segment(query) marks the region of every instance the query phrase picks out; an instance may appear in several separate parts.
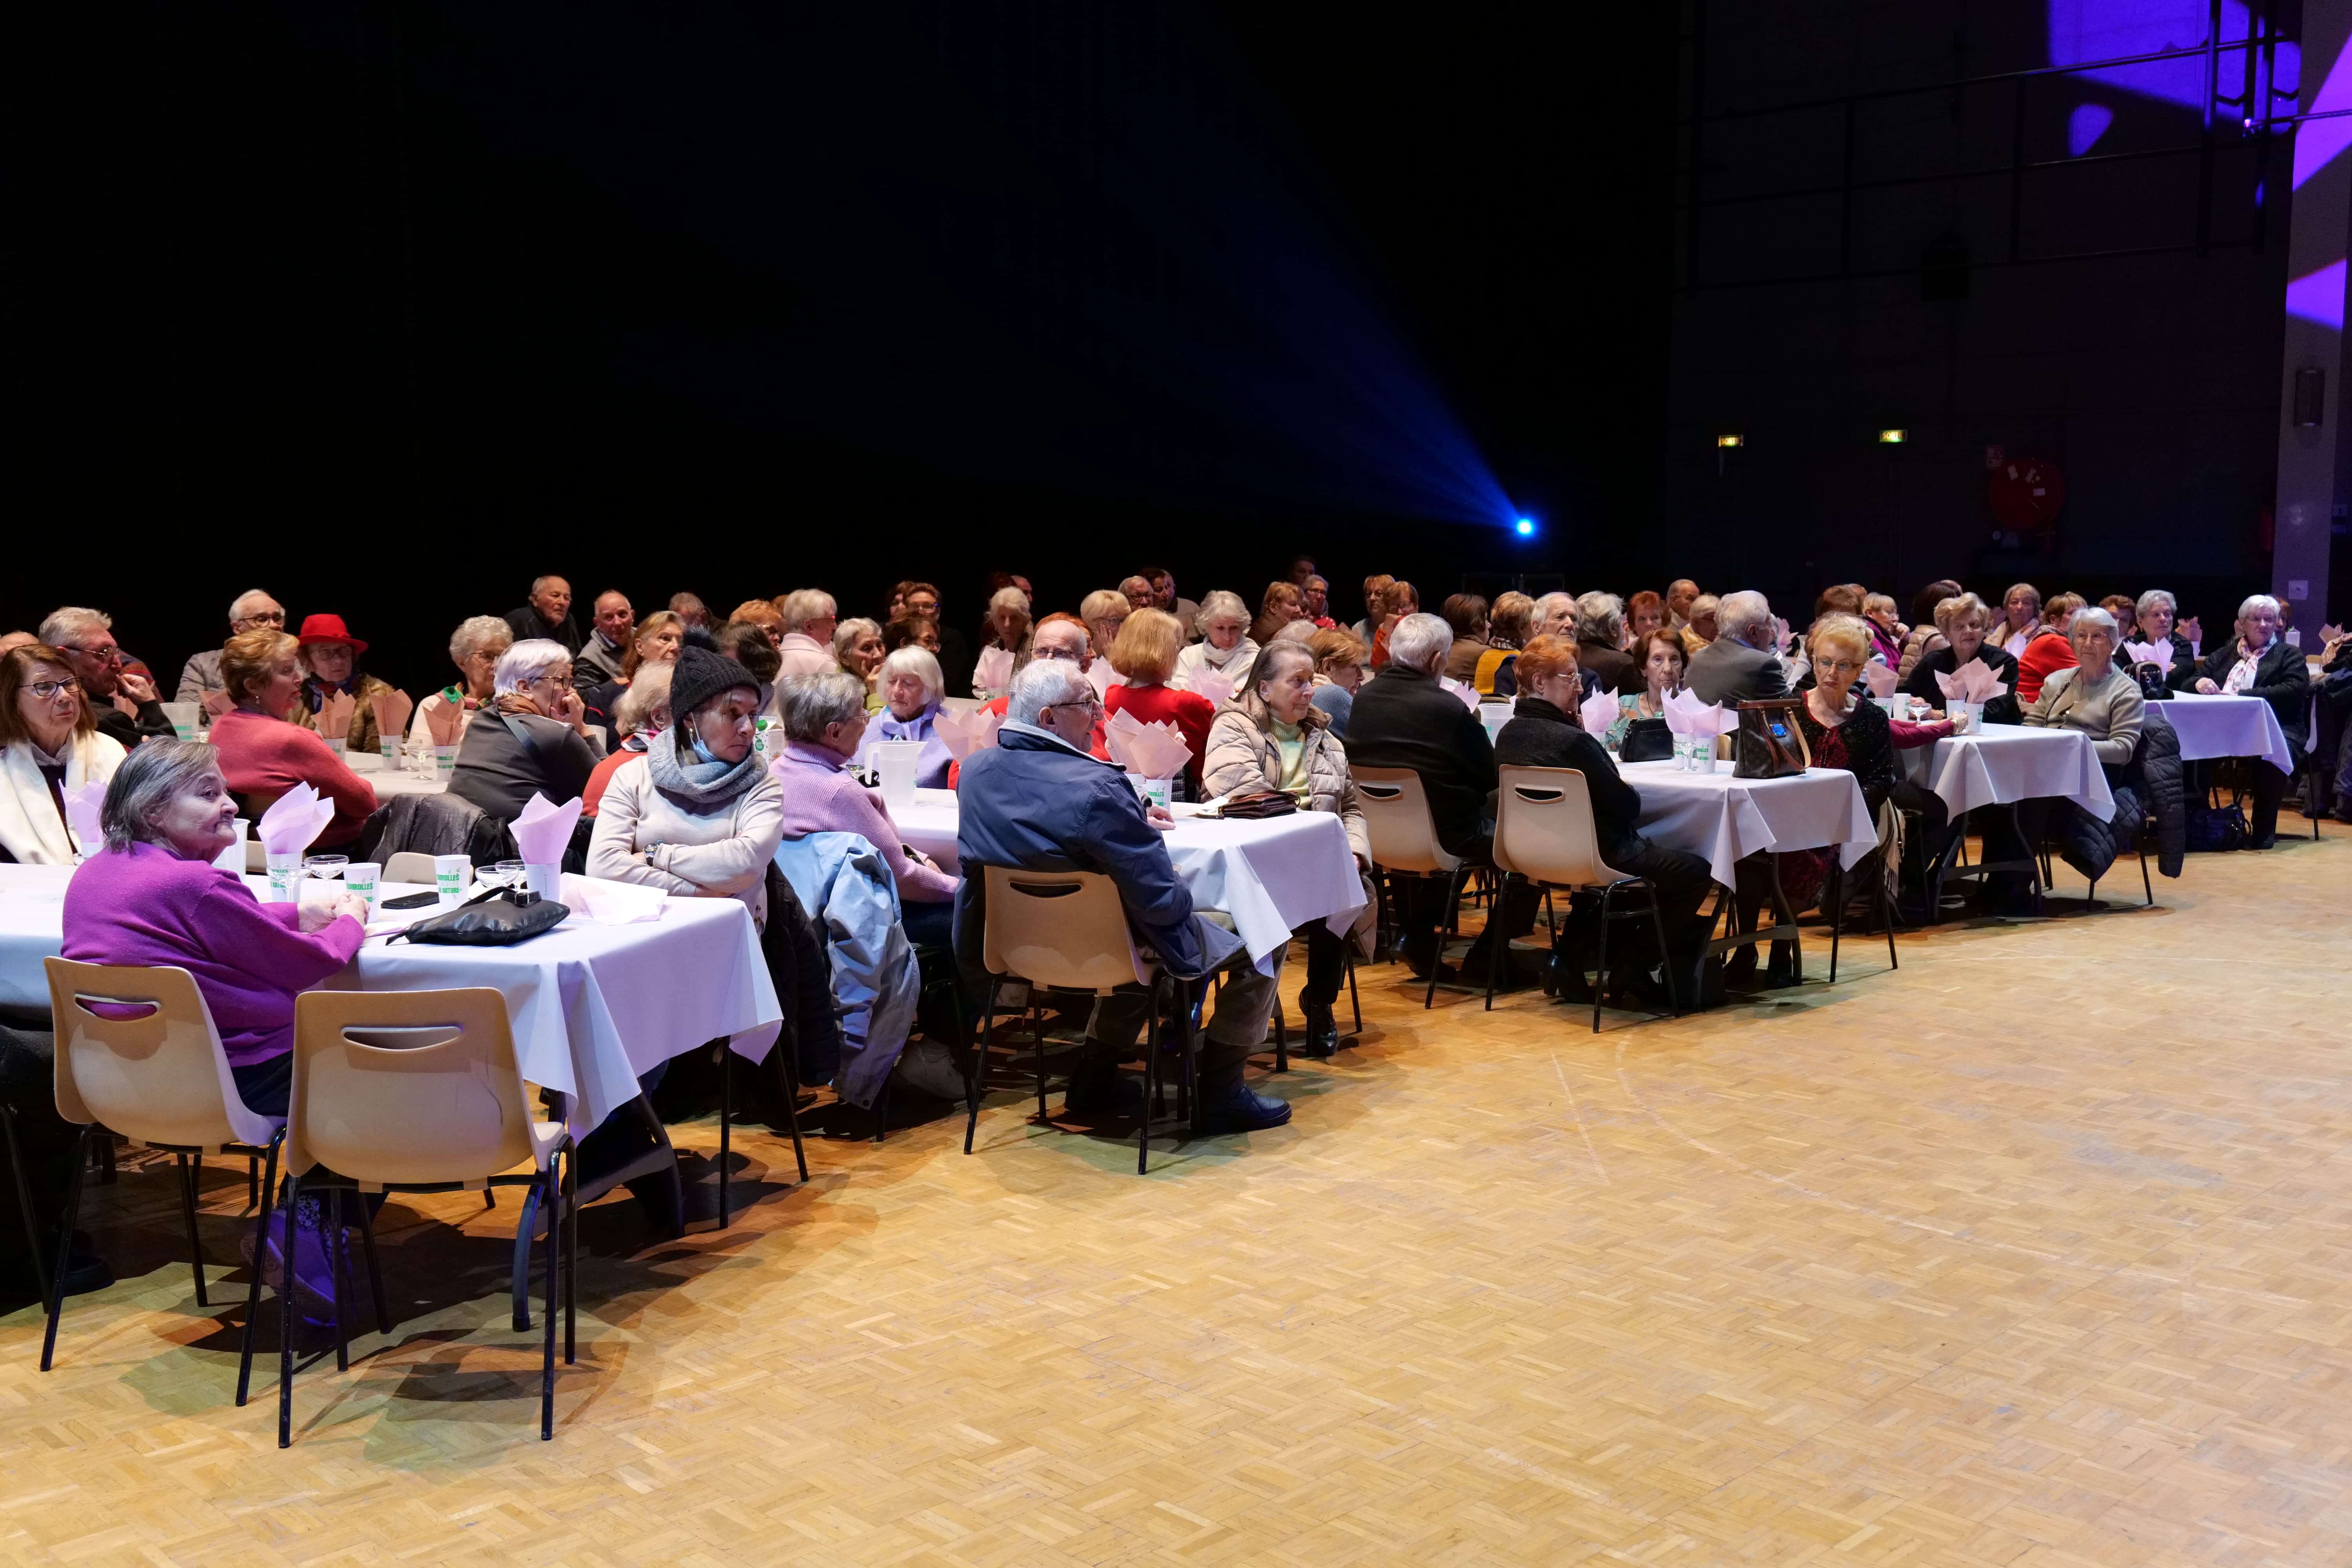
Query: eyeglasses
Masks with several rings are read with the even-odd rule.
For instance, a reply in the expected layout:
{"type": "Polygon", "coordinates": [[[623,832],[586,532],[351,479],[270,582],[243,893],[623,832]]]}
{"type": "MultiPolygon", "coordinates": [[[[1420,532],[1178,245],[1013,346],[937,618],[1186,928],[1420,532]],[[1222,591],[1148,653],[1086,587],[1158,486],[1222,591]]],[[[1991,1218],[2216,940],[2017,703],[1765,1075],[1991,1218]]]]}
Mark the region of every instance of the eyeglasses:
{"type": "Polygon", "coordinates": [[[1090,710],[1101,709],[1102,701],[1098,695],[1090,690],[1084,698],[1047,706],[1054,707],[1081,706],[1090,710]]]}
{"type": "Polygon", "coordinates": [[[80,689],[77,681],[70,679],[58,679],[29,682],[25,689],[39,700],[51,700],[61,695],[70,697],[79,695],[80,689]]]}
{"type": "Polygon", "coordinates": [[[573,689],[575,684],[573,677],[570,674],[559,675],[549,674],[537,678],[533,684],[546,684],[554,686],[563,689],[573,689]]]}
{"type": "Polygon", "coordinates": [[[121,663],[121,652],[119,646],[110,644],[100,648],[91,648],[71,644],[62,644],[62,647],[66,651],[105,663],[121,663]]]}
{"type": "Polygon", "coordinates": [[[267,612],[258,612],[236,618],[236,624],[242,626],[276,625],[283,626],[286,618],[285,612],[281,609],[267,612]]]}
{"type": "Polygon", "coordinates": [[[1815,669],[1824,673],[1844,672],[1857,673],[1864,668],[1864,662],[1848,659],[1823,659],[1815,661],[1815,669]]]}

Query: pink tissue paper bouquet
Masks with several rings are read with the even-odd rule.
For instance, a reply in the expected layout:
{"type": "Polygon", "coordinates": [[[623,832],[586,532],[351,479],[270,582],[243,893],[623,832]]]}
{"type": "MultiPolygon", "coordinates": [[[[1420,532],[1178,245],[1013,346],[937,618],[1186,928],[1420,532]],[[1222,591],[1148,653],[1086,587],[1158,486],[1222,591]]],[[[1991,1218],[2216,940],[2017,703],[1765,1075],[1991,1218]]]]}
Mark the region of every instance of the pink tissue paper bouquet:
{"type": "Polygon", "coordinates": [[[1671,733],[1711,737],[1734,732],[1739,727],[1737,710],[1704,701],[1686,689],[1678,689],[1667,695],[1663,705],[1663,714],[1671,733]]]}
{"type": "Polygon", "coordinates": [[[976,663],[971,683],[975,689],[1000,694],[1009,689],[1012,681],[1014,655],[1013,650],[1002,647],[991,647],[982,650],[976,663]]]}
{"type": "Polygon", "coordinates": [[[1614,693],[1602,689],[1585,699],[1578,706],[1578,715],[1582,728],[1597,739],[1604,736],[1616,721],[1620,711],[1620,705],[1614,693]]]}
{"type": "Polygon", "coordinates": [[[1106,747],[1114,762],[1127,771],[1147,778],[1167,778],[1184,768],[1191,759],[1190,749],[1178,729],[1167,722],[1140,723],[1124,710],[1112,715],[1105,726],[1106,747]]]}
{"type": "Polygon", "coordinates": [[[1871,697],[1883,699],[1895,696],[1899,684],[1899,676],[1897,671],[1880,661],[1874,660],[1865,665],[1863,675],[1871,697]]]}
{"type": "Polygon", "coordinates": [[[2124,643],[2122,650],[2127,667],[2151,663],[2162,671],[2169,672],[2173,656],[2172,645],[2168,639],[2160,643],[2128,641],[2124,643]]]}
{"type": "Polygon", "coordinates": [[[301,856],[334,816],[334,803],[320,797],[315,787],[300,782],[276,801],[264,813],[253,830],[268,856],[283,858],[301,856]]]}
{"type": "Polygon", "coordinates": [[[1222,706],[1231,700],[1235,689],[1235,679],[1223,673],[1203,668],[1190,678],[1189,689],[1216,706],[1222,706]]]}
{"type": "Polygon", "coordinates": [[[967,761],[975,752],[995,746],[999,729],[1004,721],[1002,713],[981,709],[960,712],[950,709],[941,709],[934,717],[934,730],[957,763],[967,761]]]}
{"type": "Polygon", "coordinates": [[[2009,689],[1980,658],[1972,658],[1951,673],[1937,672],[1937,685],[1947,699],[1981,706],[1992,699],[2005,694],[2009,689]]]}
{"type": "Polygon", "coordinates": [[[68,826],[79,850],[85,855],[96,853],[102,846],[103,835],[100,824],[101,806],[108,786],[107,782],[92,780],[78,786],[61,789],[61,796],[68,826]]]}
{"type": "Polygon", "coordinates": [[[1475,687],[1468,683],[1441,677],[1439,685],[1461,700],[1474,712],[1479,708],[1480,697],[1475,687]]]}

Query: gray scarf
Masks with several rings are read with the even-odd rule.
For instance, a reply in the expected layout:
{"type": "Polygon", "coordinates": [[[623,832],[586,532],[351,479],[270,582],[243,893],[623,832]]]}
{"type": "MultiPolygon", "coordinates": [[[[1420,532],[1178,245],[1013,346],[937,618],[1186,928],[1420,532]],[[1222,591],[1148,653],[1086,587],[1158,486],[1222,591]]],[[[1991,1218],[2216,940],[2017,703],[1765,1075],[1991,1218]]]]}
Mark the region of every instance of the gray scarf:
{"type": "Polygon", "coordinates": [[[663,793],[688,803],[698,812],[714,813],[754,785],[764,772],[764,762],[754,748],[740,762],[680,760],[677,730],[673,727],[648,741],[646,755],[654,783],[663,793]]]}

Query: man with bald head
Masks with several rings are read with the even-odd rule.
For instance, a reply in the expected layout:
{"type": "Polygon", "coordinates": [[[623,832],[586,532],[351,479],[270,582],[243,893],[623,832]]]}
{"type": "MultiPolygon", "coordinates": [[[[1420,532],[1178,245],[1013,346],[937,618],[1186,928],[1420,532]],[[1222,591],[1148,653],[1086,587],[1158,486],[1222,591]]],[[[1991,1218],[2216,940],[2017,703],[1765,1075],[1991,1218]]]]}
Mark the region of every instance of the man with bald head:
{"type": "Polygon", "coordinates": [[[583,640],[572,609],[572,588],[567,580],[559,575],[544,574],[533,579],[527,605],[508,612],[504,617],[518,641],[538,638],[559,642],[575,658],[579,655],[583,640]]]}
{"type": "Polygon", "coordinates": [[[621,679],[623,662],[635,628],[634,609],[626,595],[613,588],[599,595],[593,606],[592,632],[575,656],[575,665],[598,673],[593,678],[579,680],[581,688],[621,679]]]}
{"type": "MultiPolygon", "coordinates": [[[[221,673],[222,649],[215,647],[199,651],[188,658],[180,676],[175,697],[177,702],[203,705],[216,715],[231,709],[221,673]]],[[[228,608],[229,636],[233,637],[266,626],[285,626],[286,615],[282,605],[265,591],[255,587],[238,595],[228,608]]]]}

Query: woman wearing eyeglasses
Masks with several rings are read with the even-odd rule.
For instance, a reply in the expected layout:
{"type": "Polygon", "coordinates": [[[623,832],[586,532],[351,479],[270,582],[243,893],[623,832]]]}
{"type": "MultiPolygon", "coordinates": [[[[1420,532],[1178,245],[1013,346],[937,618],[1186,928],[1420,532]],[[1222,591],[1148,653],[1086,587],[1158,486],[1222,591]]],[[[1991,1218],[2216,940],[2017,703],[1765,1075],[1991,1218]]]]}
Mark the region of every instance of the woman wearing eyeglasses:
{"type": "Polygon", "coordinates": [[[606,751],[604,735],[586,722],[584,704],[575,689],[572,658],[559,641],[534,638],[517,642],[499,658],[492,679],[493,700],[476,710],[467,725],[450,780],[449,792],[474,804],[488,816],[509,823],[520,814],[535,792],[558,805],[583,797],[588,779],[606,751]]]}
{"type": "Polygon", "coordinates": [[[19,647],[0,657],[0,863],[73,865],[78,846],[66,818],[62,792],[110,780],[127,754],[120,743],[97,731],[94,716],[62,652],[37,643],[19,647]]]}

